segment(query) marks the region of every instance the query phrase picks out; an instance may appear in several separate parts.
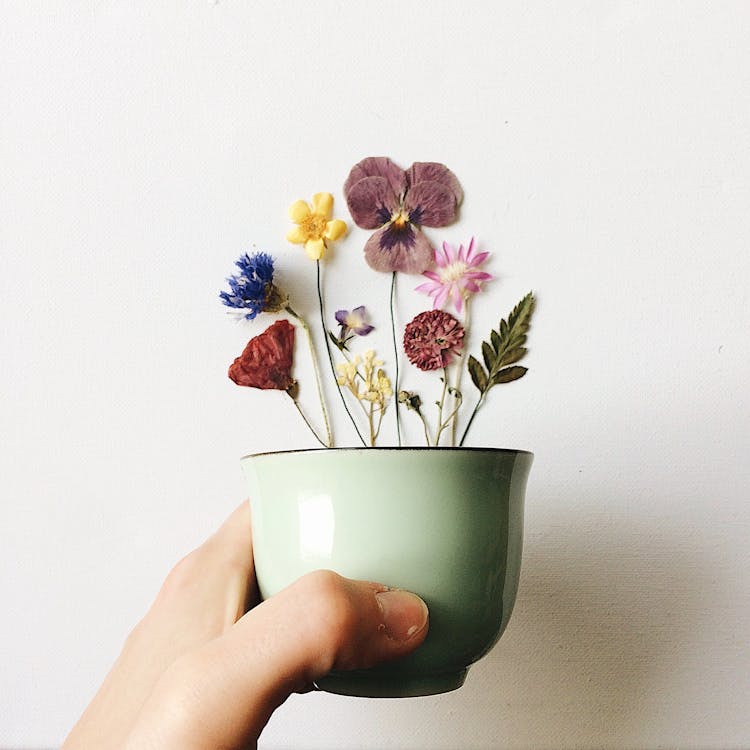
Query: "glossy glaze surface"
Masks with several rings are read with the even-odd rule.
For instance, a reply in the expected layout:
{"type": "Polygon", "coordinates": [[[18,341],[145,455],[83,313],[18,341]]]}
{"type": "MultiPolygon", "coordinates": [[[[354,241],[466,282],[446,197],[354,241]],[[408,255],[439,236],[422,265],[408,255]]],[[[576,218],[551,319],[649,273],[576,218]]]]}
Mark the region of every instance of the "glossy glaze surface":
{"type": "Polygon", "coordinates": [[[392,449],[314,450],[249,456],[241,460],[249,483],[253,517],[253,544],[259,585],[263,598],[272,595],[305,573],[326,567],[348,577],[372,580],[419,593],[430,608],[430,630],[426,642],[415,653],[399,661],[361,672],[329,676],[319,684],[323,689],[353,695],[422,695],[454,689],[462,684],[466,668],[492,648],[506,626],[515,600],[521,561],[524,493],[533,455],[523,451],[487,449],[392,449]]]}

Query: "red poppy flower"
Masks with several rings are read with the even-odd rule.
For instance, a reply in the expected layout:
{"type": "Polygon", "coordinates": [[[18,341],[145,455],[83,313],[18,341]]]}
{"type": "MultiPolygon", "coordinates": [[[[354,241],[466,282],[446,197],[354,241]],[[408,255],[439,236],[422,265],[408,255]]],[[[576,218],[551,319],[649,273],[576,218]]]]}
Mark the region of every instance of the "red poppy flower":
{"type": "Polygon", "coordinates": [[[264,389],[274,389],[287,391],[296,383],[291,375],[293,360],[294,339],[295,329],[287,320],[279,320],[259,335],[249,341],[240,357],[236,358],[229,369],[228,376],[238,385],[264,389]]]}

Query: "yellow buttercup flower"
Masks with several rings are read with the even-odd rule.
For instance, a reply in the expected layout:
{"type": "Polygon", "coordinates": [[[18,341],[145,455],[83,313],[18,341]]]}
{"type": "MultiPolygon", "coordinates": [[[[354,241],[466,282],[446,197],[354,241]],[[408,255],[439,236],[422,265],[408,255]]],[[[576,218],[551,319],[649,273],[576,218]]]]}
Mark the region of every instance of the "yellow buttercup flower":
{"type": "Polygon", "coordinates": [[[347,226],[343,220],[332,219],[333,197],[330,193],[317,193],[313,195],[311,205],[301,199],[291,205],[288,212],[291,219],[297,226],[287,233],[287,240],[294,244],[304,244],[306,253],[311,260],[318,260],[322,258],[327,247],[327,242],[337,240],[345,234],[347,226]]]}

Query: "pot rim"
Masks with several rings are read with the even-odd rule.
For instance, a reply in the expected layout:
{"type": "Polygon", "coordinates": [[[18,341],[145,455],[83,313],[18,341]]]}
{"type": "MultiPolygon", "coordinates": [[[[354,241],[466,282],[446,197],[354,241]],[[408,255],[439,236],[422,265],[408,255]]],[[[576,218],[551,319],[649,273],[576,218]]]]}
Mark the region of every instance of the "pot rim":
{"type": "Polygon", "coordinates": [[[376,446],[372,447],[358,446],[342,446],[344,447],[324,448],[290,449],[275,451],[265,451],[246,454],[240,460],[265,456],[292,454],[327,453],[332,452],[403,452],[407,451],[424,453],[429,452],[466,452],[505,453],[520,454],[534,457],[534,453],[525,449],[502,448],[467,446],[460,447],[446,446],[431,447],[423,446],[376,446]]]}

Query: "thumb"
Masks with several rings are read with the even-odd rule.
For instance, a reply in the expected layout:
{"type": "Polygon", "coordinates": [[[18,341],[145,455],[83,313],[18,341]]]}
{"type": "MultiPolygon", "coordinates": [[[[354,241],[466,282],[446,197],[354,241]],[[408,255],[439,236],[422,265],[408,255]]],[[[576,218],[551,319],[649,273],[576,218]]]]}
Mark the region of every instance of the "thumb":
{"type": "Polygon", "coordinates": [[[178,747],[182,750],[211,747],[239,748],[255,742],[274,710],[293,692],[305,690],[315,680],[334,670],[362,669],[408,654],[420,645],[428,632],[428,612],[425,603],[414,594],[389,589],[381,584],[346,579],[330,571],[318,571],[305,576],[248,612],[227,633],[178,660],[165,674],[142,711],[138,727],[128,747],[178,747]]]}

